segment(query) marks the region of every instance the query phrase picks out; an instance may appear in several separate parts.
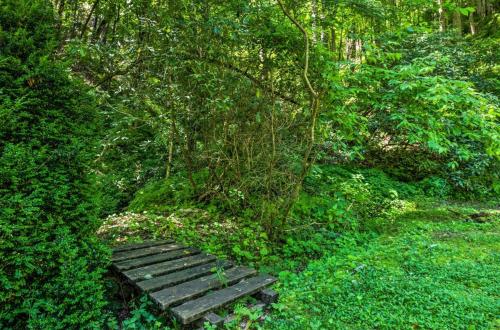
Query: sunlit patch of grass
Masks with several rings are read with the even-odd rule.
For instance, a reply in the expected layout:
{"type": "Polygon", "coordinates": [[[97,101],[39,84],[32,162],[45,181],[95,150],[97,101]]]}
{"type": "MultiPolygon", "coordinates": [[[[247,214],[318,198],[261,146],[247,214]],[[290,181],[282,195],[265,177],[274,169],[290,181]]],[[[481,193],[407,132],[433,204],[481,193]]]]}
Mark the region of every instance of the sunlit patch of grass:
{"type": "Polygon", "coordinates": [[[412,222],[416,221],[433,222],[444,222],[457,221],[457,217],[461,217],[465,220],[465,215],[461,214],[457,215],[444,208],[437,208],[435,209],[420,209],[403,214],[398,220],[401,221],[412,222]]]}
{"type": "Polygon", "coordinates": [[[492,221],[480,223],[468,220],[471,214],[494,211],[450,204],[432,205],[423,203],[415,210],[404,212],[394,220],[394,227],[384,227],[386,231],[368,241],[368,235],[352,240],[345,238],[339,242],[339,248],[334,255],[312,262],[301,274],[287,274],[280,278],[281,299],[271,321],[265,324],[268,329],[407,329],[411,328],[434,329],[454,328],[481,329],[492,329],[499,325],[500,295],[500,224],[495,214],[492,221]]]}

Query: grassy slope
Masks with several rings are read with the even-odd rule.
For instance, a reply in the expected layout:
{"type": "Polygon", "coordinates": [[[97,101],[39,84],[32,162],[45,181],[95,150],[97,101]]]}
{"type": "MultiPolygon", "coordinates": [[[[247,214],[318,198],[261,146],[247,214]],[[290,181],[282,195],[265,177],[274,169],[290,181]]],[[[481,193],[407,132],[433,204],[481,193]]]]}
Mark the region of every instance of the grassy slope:
{"type": "Polygon", "coordinates": [[[338,249],[329,256],[313,262],[301,273],[281,273],[279,290],[282,296],[271,320],[265,324],[265,328],[274,329],[481,329],[500,328],[500,226],[498,212],[485,223],[468,222],[466,217],[445,206],[427,205],[402,214],[393,222],[382,225],[380,235],[342,237],[338,249]]]}

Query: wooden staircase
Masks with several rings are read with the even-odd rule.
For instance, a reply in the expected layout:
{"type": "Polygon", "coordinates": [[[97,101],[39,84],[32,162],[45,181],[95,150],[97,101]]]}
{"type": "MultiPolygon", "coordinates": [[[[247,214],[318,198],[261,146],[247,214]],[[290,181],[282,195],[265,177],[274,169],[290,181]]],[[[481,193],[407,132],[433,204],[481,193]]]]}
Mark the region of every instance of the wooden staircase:
{"type": "Polygon", "coordinates": [[[162,240],[126,245],[114,248],[112,258],[112,266],[122,279],[131,284],[141,292],[146,292],[157,305],[160,310],[168,313],[184,325],[208,322],[216,326],[220,326],[231,318],[224,319],[212,312],[232,303],[241,298],[250,295],[256,296],[262,301],[258,305],[264,305],[274,302],[277,298],[276,292],[265,288],[277,281],[274,277],[264,274],[259,274],[253,269],[247,267],[235,265],[228,261],[218,260],[214,256],[204,253],[197,249],[183,246],[170,240],[162,240]]]}

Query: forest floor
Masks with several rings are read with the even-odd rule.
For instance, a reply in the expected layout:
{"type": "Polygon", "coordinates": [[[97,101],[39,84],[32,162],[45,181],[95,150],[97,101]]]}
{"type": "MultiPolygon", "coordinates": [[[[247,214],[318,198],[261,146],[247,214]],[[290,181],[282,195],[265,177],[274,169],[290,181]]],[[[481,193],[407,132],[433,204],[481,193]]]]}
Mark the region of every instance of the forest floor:
{"type": "MultiPolygon", "coordinates": [[[[275,267],[262,264],[261,270],[280,276],[276,288],[280,293],[280,300],[267,315],[252,313],[241,304],[237,308],[240,318],[248,329],[258,328],[273,329],[490,329],[500,328],[500,212],[499,208],[476,205],[441,202],[417,201],[414,208],[402,213],[395,219],[379,222],[372,226],[373,230],[342,234],[323,256],[297,269],[283,267],[287,260],[275,267]]],[[[162,228],[171,228],[171,222],[177,223],[177,219],[168,218],[129,214],[110,217],[100,232],[103,237],[115,240],[132,235],[158,237],[162,228]]]]}
{"type": "Polygon", "coordinates": [[[280,276],[280,301],[265,328],[276,329],[499,329],[500,324],[500,213],[498,209],[473,206],[485,217],[473,218],[460,211],[471,210],[471,205],[428,204],[424,202],[414,210],[403,214],[393,221],[381,225],[379,233],[351,235],[342,238],[338,248],[331,255],[310,263],[304,271],[280,276]]]}

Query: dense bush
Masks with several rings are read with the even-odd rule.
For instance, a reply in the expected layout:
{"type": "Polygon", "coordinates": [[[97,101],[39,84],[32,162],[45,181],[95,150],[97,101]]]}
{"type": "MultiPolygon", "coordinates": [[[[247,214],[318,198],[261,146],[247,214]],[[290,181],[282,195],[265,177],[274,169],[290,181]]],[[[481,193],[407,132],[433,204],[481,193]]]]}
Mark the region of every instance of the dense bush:
{"type": "Polygon", "coordinates": [[[250,209],[243,209],[237,217],[226,211],[219,204],[198,202],[193,196],[189,184],[180,176],[174,176],[168,179],[150,183],[145,187],[137,192],[129,207],[130,213],[108,217],[100,233],[106,239],[130,239],[138,236],[142,238],[172,237],[188,244],[193,244],[213,253],[233,258],[246,263],[272,264],[279,268],[300,268],[313,258],[317,258],[330,253],[335,240],[346,232],[373,229],[381,219],[393,219],[402,208],[407,208],[405,199],[423,194],[423,190],[416,185],[398,182],[377,169],[360,169],[328,165],[315,166],[306,179],[303,192],[292,210],[289,221],[283,229],[282,234],[278,240],[270,238],[263,226],[255,219],[257,215],[250,209]]]}
{"type": "Polygon", "coordinates": [[[414,182],[433,177],[446,180],[449,194],[480,198],[489,197],[498,192],[499,138],[496,120],[498,116],[498,99],[489,93],[493,89],[477,86],[478,73],[473,70],[465,71],[466,65],[457,60],[462,55],[469,55],[472,62],[484,68],[493,68],[492,60],[484,56],[475,55],[469,48],[451,45],[443,41],[443,49],[437,50],[442,45],[438,42],[432,47],[423,47],[427,38],[404,36],[429,51],[423,54],[400,40],[388,40],[379,48],[373,48],[367,59],[368,63],[359,65],[349,64],[336,76],[331,69],[326,75],[331,82],[330,91],[333,111],[324,115],[325,123],[338,131],[329,138],[335,154],[340,137],[349,142],[344,147],[346,153],[356,151],[352,158],[368,167],[378,167],[400,180],[414,182]],[[347,121],[338,119],[348,117],[347,121]]]}
{"type": "Polygon", "coordinates": [[[66,66],[53,57],[56,45],[53,12],[47,1],[7,0],[0,4],[0,261],[0,328],[20,328],[55,329],[99,327],[104,299],[100,279],[107,253],[94,236],[98,221],[89,172],[89,166],[94,154],[97,124],[95,99],[83,83],[71,77],[66,66]]]}
{"type": "Polygon", "coordinates": [[[461,80],[471,82],[480,93],[487,93],[498,96],[500,92],[500,85],[498,79],[498,67],[499,53],[494,51],[494,45],[499,43],[499,35],[486,38],[470,38],[466,39],[455,33],[432,33],[430,34],[420,34],[410,35],[403,43],[403,51],[405,55],[403,59],[405,63],[410,63],[414,60],[420,58],[426,58],[433,62],[437,74],[457,80],[461,80]]]}
{"type": "Polygon", "coordinates": [[[304,190],[293,210],[293,215],[296,223],[304,222],[304,218],[322,225],[326,225],[332,230],[341,232],[347,230],[365,230],[371,221],[378,218],[391,218],[396,211],[400,208],[405,199],[422,195],[423,191],[417,185],[399,182],[391,178],[381,170],[375,169],[364,169],[325,165],[314,167],[304,184],[304,190]]]}

